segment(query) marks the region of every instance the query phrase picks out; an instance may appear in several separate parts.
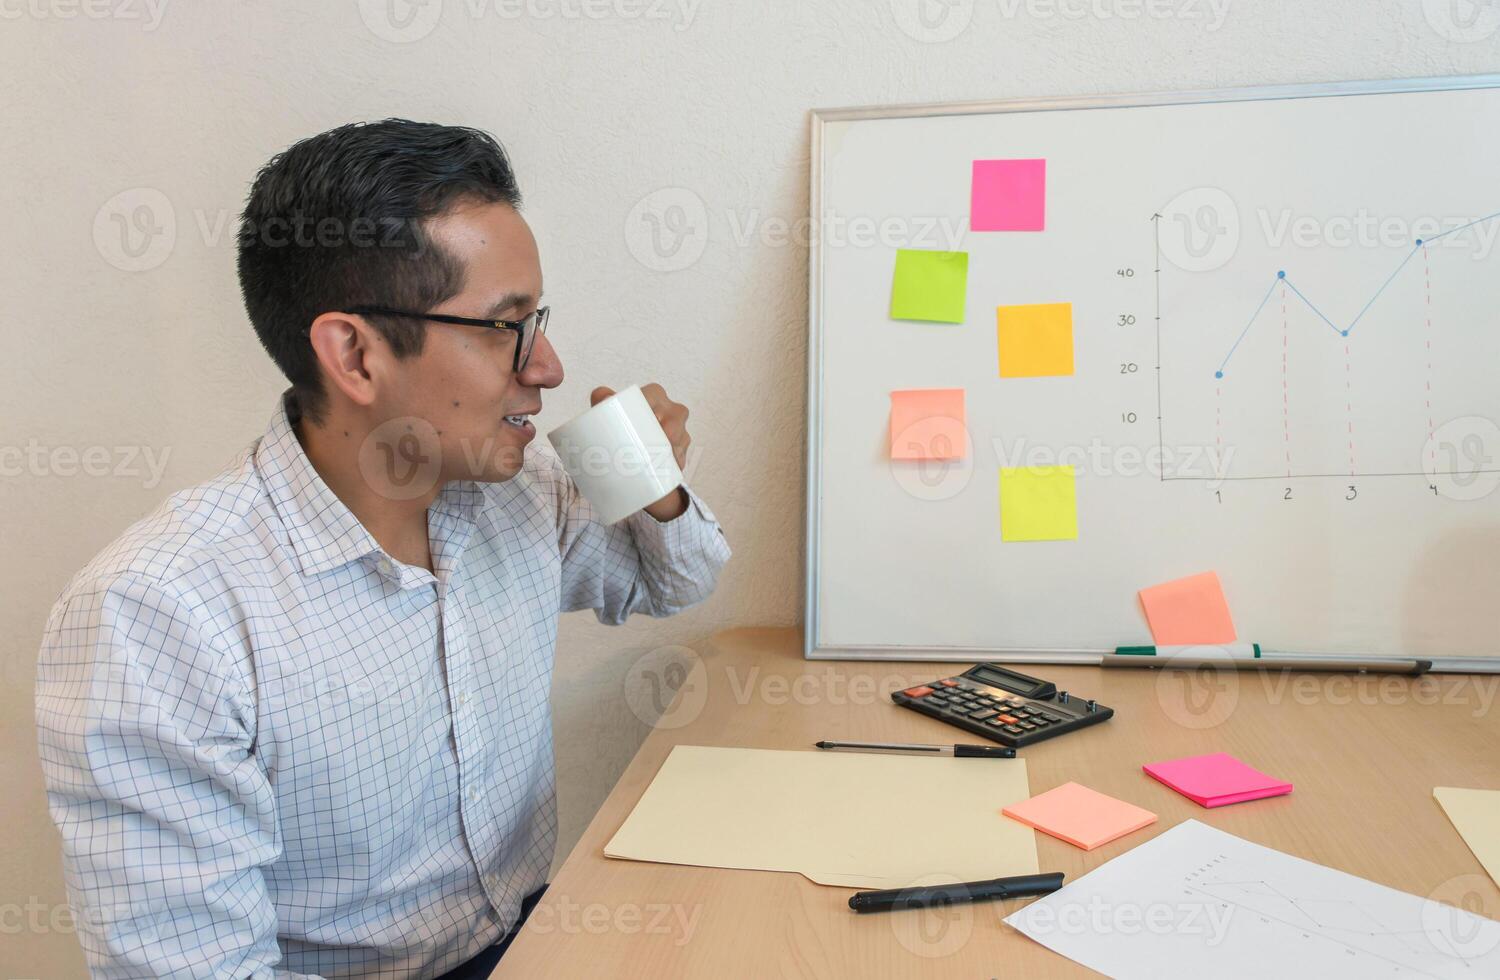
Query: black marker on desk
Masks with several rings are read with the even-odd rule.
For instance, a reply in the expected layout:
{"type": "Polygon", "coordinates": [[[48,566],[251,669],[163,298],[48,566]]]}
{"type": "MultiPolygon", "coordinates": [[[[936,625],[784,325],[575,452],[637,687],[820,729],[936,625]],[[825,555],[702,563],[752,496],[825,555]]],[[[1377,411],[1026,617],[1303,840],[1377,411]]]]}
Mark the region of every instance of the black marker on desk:
{"type": "Polygon", "coordinates": [[[948,885],[861,892],[849,897],[849,907],[859,913],[944,906],[953,904],[1049,894],[1063,886],[1064,873],[1046,873],[948,885]]]}
{"type": "Polygon", "coordinates": [[[815,743],[818,749],[872,752],[901,752],[944,756],[1016,759],[1016,749],[1008,747],[964,744],[946,745],[937,745],[906,743],[886,743],[840,742],[826,740],[815,743]]]}

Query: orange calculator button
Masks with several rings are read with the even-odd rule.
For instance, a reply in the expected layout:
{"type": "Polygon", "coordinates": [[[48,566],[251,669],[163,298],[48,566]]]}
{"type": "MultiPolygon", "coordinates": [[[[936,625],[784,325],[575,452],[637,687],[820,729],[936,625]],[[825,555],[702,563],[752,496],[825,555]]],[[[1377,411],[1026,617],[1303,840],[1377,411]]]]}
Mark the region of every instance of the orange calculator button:
{"type": "Polygon", "coordinates": [[[904,691],[903,693],[910,697],[919,698],[932,694],[934,689],[925,685],[911,688],[904,691]]]}
{"type": "Polygon", "coordinates": [[[995,720],[1008,724],[1014,724],[1019,720],[1015,717],[1007,714],[1002,714],[995,720]]]}
{"type": "Polygon", "coordinates": [[[942,686],[949,687],[954,687],[958,685],[958,681],[951,679],[945,679],[939,682],[942,686]]]}

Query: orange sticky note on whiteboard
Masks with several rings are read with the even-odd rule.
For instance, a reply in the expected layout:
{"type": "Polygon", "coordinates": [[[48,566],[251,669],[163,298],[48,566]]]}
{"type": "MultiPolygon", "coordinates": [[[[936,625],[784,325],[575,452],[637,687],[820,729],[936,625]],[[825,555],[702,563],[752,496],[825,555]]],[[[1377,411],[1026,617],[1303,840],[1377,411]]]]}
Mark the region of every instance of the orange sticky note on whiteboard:
{"type": "Polygon", "coordinates": [[[1211,571],[1140,590],[1139,594],[1156,646],[1169,646],[1230,643],[1236,641],[1236,633],[1220,581],[1216,573],[1211,571]]]}
{"type": "Polygon", "coordinates": [[[1014,378],[1057,376],[1070,376],[1074,374],[1073,322],[1071,302],[997,306],[997,343],[1000,378],[1014,378]]]}
{"type": "Polygon", "coordinates": [[[968,442],[965,423],[964,389],[892,390],[890,421],[890,458],[896,460],[953,460],[965,458],[968,442]]]}
{"type": "Polygon", "coordinates": [[[1001,811],[1004,815],[1078,847],[1089,850],[1145,827],[1158,820],[1155,813],[1098,792],[1075,782],[1069,782],[1025,801],[1007,806],[1001,811]]]}

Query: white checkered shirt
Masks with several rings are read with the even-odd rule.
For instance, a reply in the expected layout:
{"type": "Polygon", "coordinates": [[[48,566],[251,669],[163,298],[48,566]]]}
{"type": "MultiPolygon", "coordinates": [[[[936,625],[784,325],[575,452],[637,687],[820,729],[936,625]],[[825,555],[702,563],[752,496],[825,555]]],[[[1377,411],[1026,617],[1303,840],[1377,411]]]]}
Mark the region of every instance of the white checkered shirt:
{"type": "Polygon", "coordinates": [[[556,842],[555,781],[549,697],[559,611],[593,609],[602,622],[619,623],[632,613],[670,615],[708,596],[730,551],[713,516],[691,492],[688,512],[665,524],[640,511],[614,527],[598,523],[549,448],[533,444],[521,473],[505,483],[449,482],[427,513],[435,574],[392,560],[318,475],[295,437],[285,400],[265,433],[216,479],[176,494],[92,560],[65,588],[50,616],[39,658],[35,714],[51,813],[62,834],[67,885],[84,951],[96,977],[432,976],[461,964],[501,938],[518,917],[521,898],[544,883],[556,842]]]}

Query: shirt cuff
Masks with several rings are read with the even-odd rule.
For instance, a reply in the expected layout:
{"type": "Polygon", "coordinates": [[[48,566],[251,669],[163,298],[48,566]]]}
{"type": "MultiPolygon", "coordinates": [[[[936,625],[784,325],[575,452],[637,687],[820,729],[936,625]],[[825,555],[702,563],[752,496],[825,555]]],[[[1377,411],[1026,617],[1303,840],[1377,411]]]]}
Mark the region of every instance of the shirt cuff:
{"type": "Polygon", "coordinates": [[[722,532],[712,511],[685,483],[682,487],[688,497],[688,507],[680,514],[668,522],[661,522],[644,510],[638,510],[627,517],[624,522],[640,550],[654,558],[667,559],[692,550],[717,550],[716,546],[725,548],[722,532]]]}

